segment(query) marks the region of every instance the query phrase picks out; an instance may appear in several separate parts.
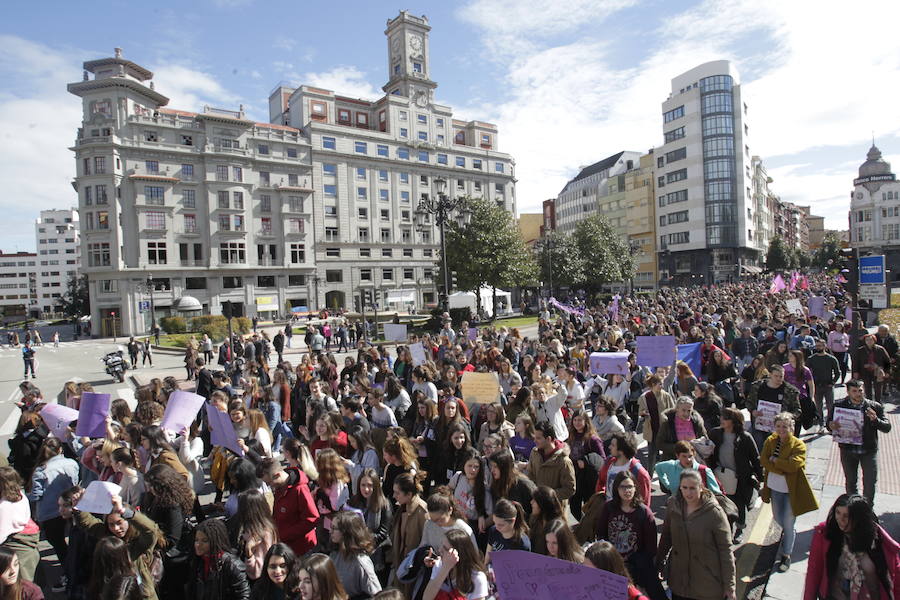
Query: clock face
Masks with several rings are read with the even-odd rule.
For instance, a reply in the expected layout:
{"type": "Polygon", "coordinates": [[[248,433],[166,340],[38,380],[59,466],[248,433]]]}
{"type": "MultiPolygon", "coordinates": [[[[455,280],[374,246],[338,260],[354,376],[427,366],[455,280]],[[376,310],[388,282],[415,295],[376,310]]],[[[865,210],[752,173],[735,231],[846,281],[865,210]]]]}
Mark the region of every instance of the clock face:
{"type": "Polygon", "coordinates": [[[417,53],[421,51],[422,47],[422,39],[417,36],[411,36],[409,40],[409,45],[411,50],[417,53]]]}
{"type": "Polygon", "coordinates": [[[428,96],[426,92],[421,91],[416,94],[415,103],[420,107],[425,107],[428,103],[428,96]]]}

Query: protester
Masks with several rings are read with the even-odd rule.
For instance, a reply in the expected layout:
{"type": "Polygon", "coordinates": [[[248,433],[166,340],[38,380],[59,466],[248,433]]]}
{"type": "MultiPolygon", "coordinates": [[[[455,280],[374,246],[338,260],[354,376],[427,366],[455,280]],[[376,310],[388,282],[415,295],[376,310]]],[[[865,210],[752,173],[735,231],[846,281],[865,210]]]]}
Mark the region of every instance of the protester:
{"type": "Polygon", "coordinates": [[[564,507],[568,504],[568,500],[574,495],[576,487],[575,468],[569,456],[569,448],[565,442],[557,438],[555,427],[547,421],[541,421],[535,425],[535,438],[536,446],[531,454],[526,471],[529,478],[538,486],[548,486],[555,490],[564,507]]]}
{"type": "Polygon", "coordinates": [[[370,556],[374,548],[374,542],[363,518],[356,512],[341,511],[334,517],[330,534],[331,541],[335,549],[331,553],[330,557],[339,578],[346,592],[351,598],[370,597],[379,592],[382,588],[370,556]]]}
{"type": "Polygon", "coordinates": [[[194,555],[191,575],[188,580],[186,596],[192,600],[249,600],[250,590],[243,562],[231,551],[226,527],[223,521],[218,519],[209,519],[199,524],[195,533],[194,544],[194,555]]]}
{"type": "Polygon", "coordinates": [[[426,559],[426,565],[429,560],[432,574],[429,582],[423,593],[422,600],[435,600],[441,591],[453,597],[462,597],[468,600],[484,600],[489,592],[487,575],[481,554],[470,538],[462,531],[454,530],[447,533],[446,539],[435,549],[439,557],[434,559],[426,559]]]}
{"type": "Polygon", "coordinates": [[[262,574],[258,581],[252,588],[250,596],[251,600],[282,600],[289,596],[290,590],[285,587],[290,574],[293,570],[297,559],[293,552],[286,544],[276,543],[271,546],[265,556],[263,565],[262,574]]]}

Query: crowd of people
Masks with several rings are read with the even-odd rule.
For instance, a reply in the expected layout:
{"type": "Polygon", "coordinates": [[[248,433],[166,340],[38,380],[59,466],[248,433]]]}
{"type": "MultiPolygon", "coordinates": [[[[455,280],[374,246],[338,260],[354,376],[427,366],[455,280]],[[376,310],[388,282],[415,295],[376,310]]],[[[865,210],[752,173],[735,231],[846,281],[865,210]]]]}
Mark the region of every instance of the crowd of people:
{"type": "Polygon", "coordinates": [[[819,508],[804,469],[808,436],[836,434],[847,424],[834,409],[861,412],[860,443],[840,444],[847,489],[813,533],[804,599],[894,598],[900,570],[900,547],[880,525],[874,509],[879,436],[893,435],[881,401],[892,393],[889,375],[897,362],[897,343],[884,326],[852,347],[844,291],[832,278],[811,276],[808,289],[769,295],[761,282],[662,291],[589,306],[576,300],[542,310],[536,336],[523,336],[514,328],[454,326],[448,317],[437,334],[412,335],[394,350],[356,338],[356,353],[339,364],[329,347],[352,343],[339,329],[335,342],[310,325],[298,365],[284,359],[293,332],[257,333],[220,344],[202,339],[185,351],[187,375],[206,404],[229,416],[238,448],[216,445],[206,409],[178,432],[160,426],[177,380],[156,381],[139,391],[134,411],[122,398],[112,401],[103,437],[77,437],[74,423],[50,432],[40,413],[49,402],[77,409],[89,383],[67,385],[57,399],[46,399],[32,383],[23,381],[20,423],[10,444],[9,466],[0,466],[0,599],[42,599],[34,580],[40,538],[50,543],[65,573],[51,588],[72,599],[321,600],[502,598],[490,564],[497,551],[527,551],[616,573],[629,579],[628,598],[718,600],[737,596],[735,553],[756,498],[768,503],[782,532],[775,569],[786,572],[792,560],[796,517],[819,508]],[[638,337],[664,335],[699,346],[699,362],[651,368],[637,364],[638,337]],[[498,389],[494,402],[466,401],[462,380],[468,372],[497,374],[498,389]],[[116,483],[109,512],[95,515],[76,507],[93,481],[116,483]],[[593,373],[591,354],[628,352],[626,373],[593,373]],[[789,313],[785,299],[825,298],[822,312],[789,313]],[[655,489],[666,495],[664,504],[650,505],[655,489]],[[413,359],[412,344],[421,344],[425,359],[413,359]],[[847,399],[834,400],[838,386],[847,386],[847,399]]]}

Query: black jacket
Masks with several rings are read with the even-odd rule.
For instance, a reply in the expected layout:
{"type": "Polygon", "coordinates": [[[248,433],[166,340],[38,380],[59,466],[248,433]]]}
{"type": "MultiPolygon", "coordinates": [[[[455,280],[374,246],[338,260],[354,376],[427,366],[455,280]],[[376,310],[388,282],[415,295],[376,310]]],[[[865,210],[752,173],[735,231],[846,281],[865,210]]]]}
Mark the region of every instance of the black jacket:
{"type": "Polygon", "coordinates": [[[274,349],[277,353],[281,353],[284,348],[285,338],[283,333],[279,332],[273,339],[272,344],[274,349]]]}
{"type": "MultiPolygon", "coordinates": [[[[834,408],[841,408],[860,409],[863,413],[863,423],[862,448],[868,453],[878,451],[878,432],[887,433],[891,431],[892,426],[889,420],[885,417],[883,405],[872,400],[864,399],[861,405],[854,405],[848,397],[834,403],[834,408]],[[865,414],[868,408],[872,408],[877,416],[874,421],[868,418],[865,414]]],[[[843,448],[847,448],[852,449],[857,447],[854,445],[846,444],[839,444],[843,448]]],[[[833,420],[834,410],[832,409],[827,421],[830,424],[833,420]]]]}
{"type": "Polygon", "coordinates": [[[205,580],[203,579],[204,563],[200,557],[194,557],[192,575],[187,587],[187,598],[194,600],[249,600],[250,592],[244,564],[238,557],[229,552],[225,552],[216,561],[205,580]]]}
{"type": "MultiPolygon", "coordinates": [[[[762,480],[763,474],[759,457],[759,451],[753,438],[746,431],[735,436],[734,449],[734,457],[738,484],[735,495],[746,505],[751,501],[753,489],[758,487],[762,480]]],[[[724,439],[724,428],[717,427],[708,432],[709,439],[715,444],[713,453],[707,461],[709,467],[714,469],[719,466],[719,451],[724,439]]]]}
{"type": "Polygon", "coordinates": [[[205,367],[198,371],[196,393],[208,400],[213,390],[213,386],[212,373],[205,367]]]}
{"type": "Polygon", "coordinates": [[[375,546],[374,550],[370,555],[376,572],[385,568],[385,557],[392,544],[390,536],[392,528],[392,521],[393,517],[391,503],[386,501],[380,511],[370,511],[367,507],[362,507],[363,516],[367,526],[372,534],[375,546]]]}
{"type": "Polygon", "coordinates": [[[41,424],[36,428],[17,434],[7,442],[10,449],[8,458],[9,462],[25,481],[30,481],[42,443],[49,435],[49,431],[45,425],[41,424]]]}

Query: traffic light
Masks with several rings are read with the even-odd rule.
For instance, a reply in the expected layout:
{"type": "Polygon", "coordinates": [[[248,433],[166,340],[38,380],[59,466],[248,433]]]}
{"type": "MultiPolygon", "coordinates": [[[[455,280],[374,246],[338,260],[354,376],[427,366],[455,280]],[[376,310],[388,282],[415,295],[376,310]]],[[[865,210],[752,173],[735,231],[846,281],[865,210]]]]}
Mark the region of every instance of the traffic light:
{"type": "Polygon", "coordinates": [[[372,301],[371,290],[365,288],[362,292],[363,305],[364,307],[372,305],[372,301]]]}
{"type": "Polygon", "coordinates": [[[232,319],[232,303],[229,301],[224,301],[221,303],[222,307],[222,314],[228,319],[232,319]]]}
{"type": "Polygon", "coordinates": [[[848,282],[845,285],[848,292],[853,294],[857,294],[859,289],[859,263],[858,250],[854,248],[844,248],[840,250],[840,272],[848,282]]]}
{"type": "Polygon", "coordinates": [[[456,271],[451,271],[450,274],[450,290],[457,289],[458,285],[458,280],[456,271]]]}

